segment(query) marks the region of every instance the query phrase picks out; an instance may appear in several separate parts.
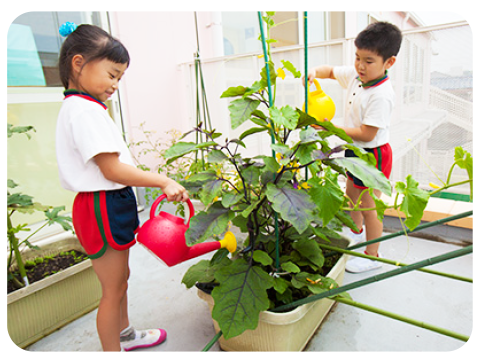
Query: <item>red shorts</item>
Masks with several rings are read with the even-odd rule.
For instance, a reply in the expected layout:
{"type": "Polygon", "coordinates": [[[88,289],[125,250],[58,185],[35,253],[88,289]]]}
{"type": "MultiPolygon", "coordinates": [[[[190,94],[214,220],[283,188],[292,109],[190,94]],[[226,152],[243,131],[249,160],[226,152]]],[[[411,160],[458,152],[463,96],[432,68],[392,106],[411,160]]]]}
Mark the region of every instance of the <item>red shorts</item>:
{"type": "Polygon", "coordinates": [[[73,206],[72,216],[74,228],[77,236],[81,244],[90,258],[95,259],[101,257],[105,252],[108,246],[119,251],[128,249],[136,243],[135,236],[139,223],[135,196],[131,187],[127,187],[119,190],[94,192],[82,192],[77,194],[73,206]]]}
{"type": "MultiPolygon", "coordinates": [[[[388,142],[387,144],[374,148],[364,148],[365,151],[372,153],[376,159],[376,167],[389,179],[392,169],[392,151],[391,147],[388,142]]],[[[367,188],[361,180],[354,176],[349,172],[347,173],[348,178],[354,182],[354,187],[362,189],[366,189],[367,188]]],[[[345,157],[356,157],[352,150],[345,150],[345,157]]]]}

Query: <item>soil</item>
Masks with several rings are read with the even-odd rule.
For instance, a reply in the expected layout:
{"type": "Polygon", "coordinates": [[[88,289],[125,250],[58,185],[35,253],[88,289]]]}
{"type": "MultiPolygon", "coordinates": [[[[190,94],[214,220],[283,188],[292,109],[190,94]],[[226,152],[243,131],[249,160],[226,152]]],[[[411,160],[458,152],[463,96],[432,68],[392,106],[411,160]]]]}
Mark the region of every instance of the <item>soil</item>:
{"type": "MultiPolygon", "coordinates": [[[[25,263],[25,267],[27,272],[27,277],[30,284],[43,279],[47,277],[82,261],[88,258],[85,254],[77,251],[69,251],[53,256],[45,257],[40,260],[35,261],[37,262],[43,262],[35,264],[30,261],[25,263]]],[[[8,280],[7,285],[7,294],[19,289],[14,284],[12,280],[8,280]]],[[[16,272],[12,273],[21,281],[20,275],[16,272]]]]}

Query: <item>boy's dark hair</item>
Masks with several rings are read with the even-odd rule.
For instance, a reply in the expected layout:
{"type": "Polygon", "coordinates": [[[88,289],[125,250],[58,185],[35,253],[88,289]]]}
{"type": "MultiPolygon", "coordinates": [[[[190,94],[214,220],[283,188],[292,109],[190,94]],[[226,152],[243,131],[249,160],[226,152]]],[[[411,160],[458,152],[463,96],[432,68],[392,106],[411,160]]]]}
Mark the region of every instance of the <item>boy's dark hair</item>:
{"type": "Polygon", "coordinates": [[[129,53],[122,43],[100,28],[93,25],[84,24],[77,27],[73,32],[68,35],[61,48],[59,59],[59,74],[63,85],[67,90],[71,71],[72,59],[75,55],[80,54],[84,57],[86,61],[84,65],[89,62],[96,60],[108,59],[113,62],[129,65],[130,61],[129,53]]]}
{"type": "Polygon", "coordinates": [[[355,46],[359,49],[364,49],[372,51],[376,53],[383,58],[384,62],[392,56],[396,56],[399,52],[402,40],[402,34],[398,27],[388,22],[376,22],[366,27],[363,31],[359,33],[355,40],[355,46]]]}

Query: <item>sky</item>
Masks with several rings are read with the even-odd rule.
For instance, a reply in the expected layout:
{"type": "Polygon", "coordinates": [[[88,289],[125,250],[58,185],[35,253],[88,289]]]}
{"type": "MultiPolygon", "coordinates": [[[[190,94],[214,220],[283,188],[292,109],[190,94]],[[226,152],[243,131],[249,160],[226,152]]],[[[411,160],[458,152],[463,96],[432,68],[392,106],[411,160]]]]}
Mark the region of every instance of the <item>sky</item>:
{"type": "Polygon", "coordinates": [[[467,19],[463,15],[452,12],[432,11],[415,11],[414,13],[424,22],[426,26],[435,25],[460,21],[464,21],[467,19]]]}

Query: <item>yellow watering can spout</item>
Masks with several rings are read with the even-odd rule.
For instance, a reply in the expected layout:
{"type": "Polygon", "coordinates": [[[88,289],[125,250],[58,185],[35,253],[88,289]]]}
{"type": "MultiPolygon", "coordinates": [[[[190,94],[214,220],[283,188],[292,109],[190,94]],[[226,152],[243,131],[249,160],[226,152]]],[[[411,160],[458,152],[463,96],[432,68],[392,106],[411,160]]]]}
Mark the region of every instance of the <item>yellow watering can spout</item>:
{"type": "MultiPolygon", "coordinates": [[[[335,111],[335,105],[333,101],[322,89],[317,79],[314,79],[314,83],[316,87],[316,91],[311,92],[309,87],[308,90],[308,114],[313,117],[319,122],[330,121],[334,117],[335,111]]],[[[305,112],[305,103],[302,108],[305,112]]]]}

